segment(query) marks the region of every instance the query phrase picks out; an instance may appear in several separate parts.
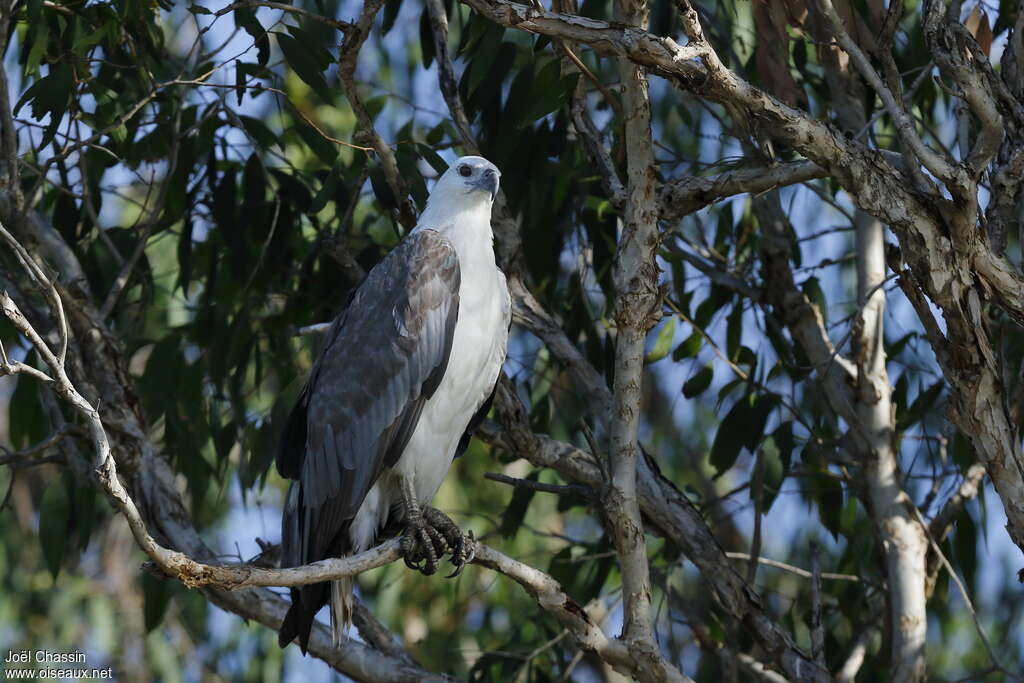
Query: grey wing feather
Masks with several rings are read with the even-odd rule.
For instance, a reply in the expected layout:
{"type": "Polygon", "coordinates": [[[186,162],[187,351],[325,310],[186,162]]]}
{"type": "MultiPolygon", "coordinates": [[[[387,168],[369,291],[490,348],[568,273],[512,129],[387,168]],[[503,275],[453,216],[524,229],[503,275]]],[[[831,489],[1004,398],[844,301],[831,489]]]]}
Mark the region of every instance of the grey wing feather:
{"type": "Polygon", "coordinates": [[[344,549],[347,528],[382,469],[393,465],[400,457],[418,421],[425,400],[434,393],[447,367],[458,313],[460,275],[457,256],[451,244],[436,231],[419,230],[408,237],[368,274],[348,306],[332,327],[296,411],[305,412],[305,430],[286,430],[295,433],[305,431],[305,444],[283,443],[278,454],[278,471],[298,481],[299,495],[293,509],[298,520],[284,522],[283,533],[298,533],[299,539],[285,539],[285,561],[294,565],[315,561],[344,549]]]}

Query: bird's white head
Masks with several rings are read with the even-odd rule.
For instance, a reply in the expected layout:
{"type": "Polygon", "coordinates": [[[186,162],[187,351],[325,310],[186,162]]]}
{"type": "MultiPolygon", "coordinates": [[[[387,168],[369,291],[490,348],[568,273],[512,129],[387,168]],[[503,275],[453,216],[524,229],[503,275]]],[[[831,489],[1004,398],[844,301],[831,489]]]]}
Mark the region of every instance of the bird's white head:
{"type": "Polygon", "coordinates": [[[464,156],[455,161],[438,180],[431,193],[428,204],[440,201],[446,204],[462,205],[486,202],[488,207],[493,201],[499,187],[500,172],[490,161],[478,156],[464,156]]]}

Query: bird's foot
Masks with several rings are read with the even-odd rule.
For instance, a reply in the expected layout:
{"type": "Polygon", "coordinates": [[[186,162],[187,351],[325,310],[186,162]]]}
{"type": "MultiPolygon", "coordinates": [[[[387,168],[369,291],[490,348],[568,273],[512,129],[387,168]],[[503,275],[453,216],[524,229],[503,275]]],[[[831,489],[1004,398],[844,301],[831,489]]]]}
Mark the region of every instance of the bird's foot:
{"type": "Polygon", "coordinates": [[[438,557],[450,552],[452,564],[457,568],[448,578],[458,576],[466,564],[472,560],[475,553],[475,541],[472,534],[464,535],[457,525],[443,513],[434,508],[425,507],[422,512],[407,519],[405,530],[400,540],[401,548],[406,566],[431,576],[438,569],[438,557]]]}
{"type": "Polygon", "coordinates": [[[466,564],[470,563],[475,556],[476,544],[472,531],[465,534],[447,515],[435,508],[427,507],[424,511],[424,515],[430,525],[443,536],[451,553],[451,561],[455,569],[447,578],[453,578],[460,575],[466,564]]]}

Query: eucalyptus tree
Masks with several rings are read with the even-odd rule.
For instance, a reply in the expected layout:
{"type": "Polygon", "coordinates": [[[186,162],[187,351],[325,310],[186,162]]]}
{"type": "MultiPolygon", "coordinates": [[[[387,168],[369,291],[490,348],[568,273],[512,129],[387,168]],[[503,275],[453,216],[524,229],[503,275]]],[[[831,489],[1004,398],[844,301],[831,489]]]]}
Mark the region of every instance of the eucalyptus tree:
{"type": "Polygon", "coordinates": [[[271,679],[325,664],[357,680],[612,679],[614,670],[640,680],[917,680],[1020,675],[1022,593],[1015,576],[1024,546],[1024,465],[1021,452],[1024,280],[1019,230],[1024,204],[1024,15],[1018,2],[976,3],[762,0],[758,2],[430,0],[190,2],[22,0],[0,11],[0,198],[1,380],[9,392],[2,474],[0,632],[13,648],[78,649],[127,677],[271,679]],[[484,155],[503,172],[491,226],[513,301],[514,333],[492,414],[438,496],[479,541],[474,562],[456,581],[416,576],[397,563],[397,540],[351,559],[277,570],[282,481],[270,465],[281,426],[314,357],[320,334],[364,275],[415,225],[432,181],[462,154],[484,155]],[[282,587],[351,576],[359,583],[355,637],[333,647],[325,625],[313,629],[309,660],[277,649],[273,638],[286,609],[282,587]]]}

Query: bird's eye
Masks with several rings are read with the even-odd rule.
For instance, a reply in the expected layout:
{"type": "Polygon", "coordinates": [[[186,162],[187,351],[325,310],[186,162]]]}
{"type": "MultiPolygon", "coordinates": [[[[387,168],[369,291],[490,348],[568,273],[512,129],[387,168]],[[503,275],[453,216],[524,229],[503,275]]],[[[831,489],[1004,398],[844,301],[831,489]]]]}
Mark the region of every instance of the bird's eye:
{"type": "Polygon", "coordinates": [[[458,169],[459,174],[464,177],[469,177],[472,173],[472,169],[467,165],[463,164],[458,169]]]}

